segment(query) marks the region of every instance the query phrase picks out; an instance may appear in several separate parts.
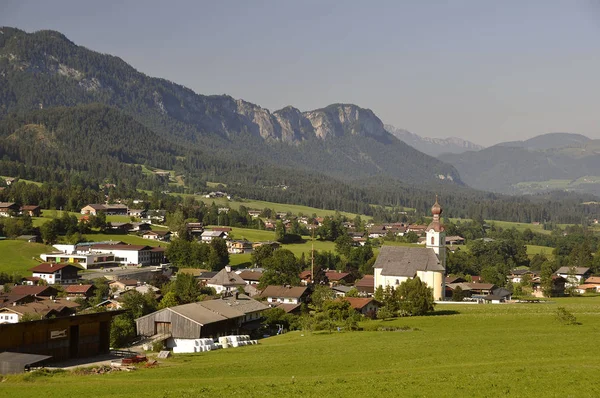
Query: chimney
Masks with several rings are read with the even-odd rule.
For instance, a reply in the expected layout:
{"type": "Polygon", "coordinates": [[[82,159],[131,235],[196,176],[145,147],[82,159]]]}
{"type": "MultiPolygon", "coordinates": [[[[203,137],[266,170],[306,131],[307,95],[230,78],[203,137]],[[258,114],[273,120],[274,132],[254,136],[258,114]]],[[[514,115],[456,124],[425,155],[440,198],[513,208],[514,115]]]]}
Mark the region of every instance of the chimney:
{"type": "Polygon", "coordinates": [[[225,271],[228,273],[232,272],[231,271],[231,267],[229,266],[225,266],[225,271]]]}

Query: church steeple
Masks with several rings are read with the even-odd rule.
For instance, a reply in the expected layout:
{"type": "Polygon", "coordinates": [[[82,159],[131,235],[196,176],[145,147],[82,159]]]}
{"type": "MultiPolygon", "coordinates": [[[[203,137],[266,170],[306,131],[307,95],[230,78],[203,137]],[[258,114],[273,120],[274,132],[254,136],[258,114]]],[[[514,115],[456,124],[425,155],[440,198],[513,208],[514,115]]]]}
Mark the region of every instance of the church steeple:
{"type": "MultiPolygon", "coordinates": [[[[431,209],[433,219],[427,228],[426,233],[426,247],[432,249],[437,256],[441,265],[446,269],[446,258],[445,235],[445,229],[440,220],[440,215],[442,214],[443,210],[441,206],[438,202],[438,198],[436,194],[436,200],[431,209]]],[[[434,298],[437,300],[443,300],[445,291],[445,285],[444,280],[445,270],[440,276],[439,280],[434,285],[434,298]]]]}

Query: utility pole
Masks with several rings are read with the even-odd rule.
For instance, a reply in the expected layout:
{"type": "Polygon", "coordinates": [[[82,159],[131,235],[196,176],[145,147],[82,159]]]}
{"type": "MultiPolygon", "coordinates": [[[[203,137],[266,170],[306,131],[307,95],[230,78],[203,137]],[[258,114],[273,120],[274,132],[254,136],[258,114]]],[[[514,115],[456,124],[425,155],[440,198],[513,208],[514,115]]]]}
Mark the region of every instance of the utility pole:
{"type": "Polygon", "coordinates": [[[312,231],[311,250],[311,279],[314,285],[314,234],[315,226],[313,222],[312,227],[312,231]]]}

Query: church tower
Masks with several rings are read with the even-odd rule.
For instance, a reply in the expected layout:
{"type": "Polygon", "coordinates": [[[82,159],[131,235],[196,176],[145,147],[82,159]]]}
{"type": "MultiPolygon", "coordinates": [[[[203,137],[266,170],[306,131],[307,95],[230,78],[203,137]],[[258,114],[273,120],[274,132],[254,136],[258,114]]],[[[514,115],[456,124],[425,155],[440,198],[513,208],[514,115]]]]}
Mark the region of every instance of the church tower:
{"type": "Polygon", "coordinates": [[[435,203],[431,208],[433,219],[427,228],[426,233],[426,247],[432,249],[436,254],[444,270],[441,274],[441,278],[437,278],[433,287],[434,293],[434,298],[443,300],[445,291],[445,277],[446,261],[445,232],[444,227],[440,222],[440,215],[442,214],[443,210],[438,201],[437,194],[435,203]]]}

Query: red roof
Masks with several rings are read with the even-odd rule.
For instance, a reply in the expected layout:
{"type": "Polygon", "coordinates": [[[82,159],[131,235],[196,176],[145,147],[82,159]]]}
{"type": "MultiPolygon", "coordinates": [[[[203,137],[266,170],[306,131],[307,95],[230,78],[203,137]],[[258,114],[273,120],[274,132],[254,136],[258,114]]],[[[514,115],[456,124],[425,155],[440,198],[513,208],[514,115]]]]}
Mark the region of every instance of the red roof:
{"type": "Polygon", "coordinates": [[[340,280],[344,278],[349,275],[349,273],[332,271],[327,271],[325,274],[330,281],[335,281],[340,280]]]}
{"type": "Polygon", "coordinates": [[[362,279],[358,280],[355,284],[356,287],[374,287],[374,276],[372,275],[365,275],[362,279]]]}
{"type": "Polygon", "coordinates": [[[55,289],[48,286],[25,285],[19,285],[12,287],[11,294],[16,295],[40,295],[48,290],[54,293],[55,289]]]}
{"type": "Polygon", "coordinates": [[[94,287],[91,283],[86,285],[71,285],[65,286],[64,290],[66,293],[77,294],[84,294],[94,287]]]}
{"type": "Polygon", "coordinates": [[[47,273],[49,274],[54,273],[62,269],[69,267],[79,270],[79,268],[74,266],[74,265],[62,263],[41,263],[35,267],[30,270],[36,273],[47,273]]]}
{"type": "Polygon", "coordinates": [[[344,297],[343,300],[345,300],[349,302],[352,308],[359,310],[360,310],[370,303],[376,301],[372,298],[360,298],[348,297],[344,297]]]}

